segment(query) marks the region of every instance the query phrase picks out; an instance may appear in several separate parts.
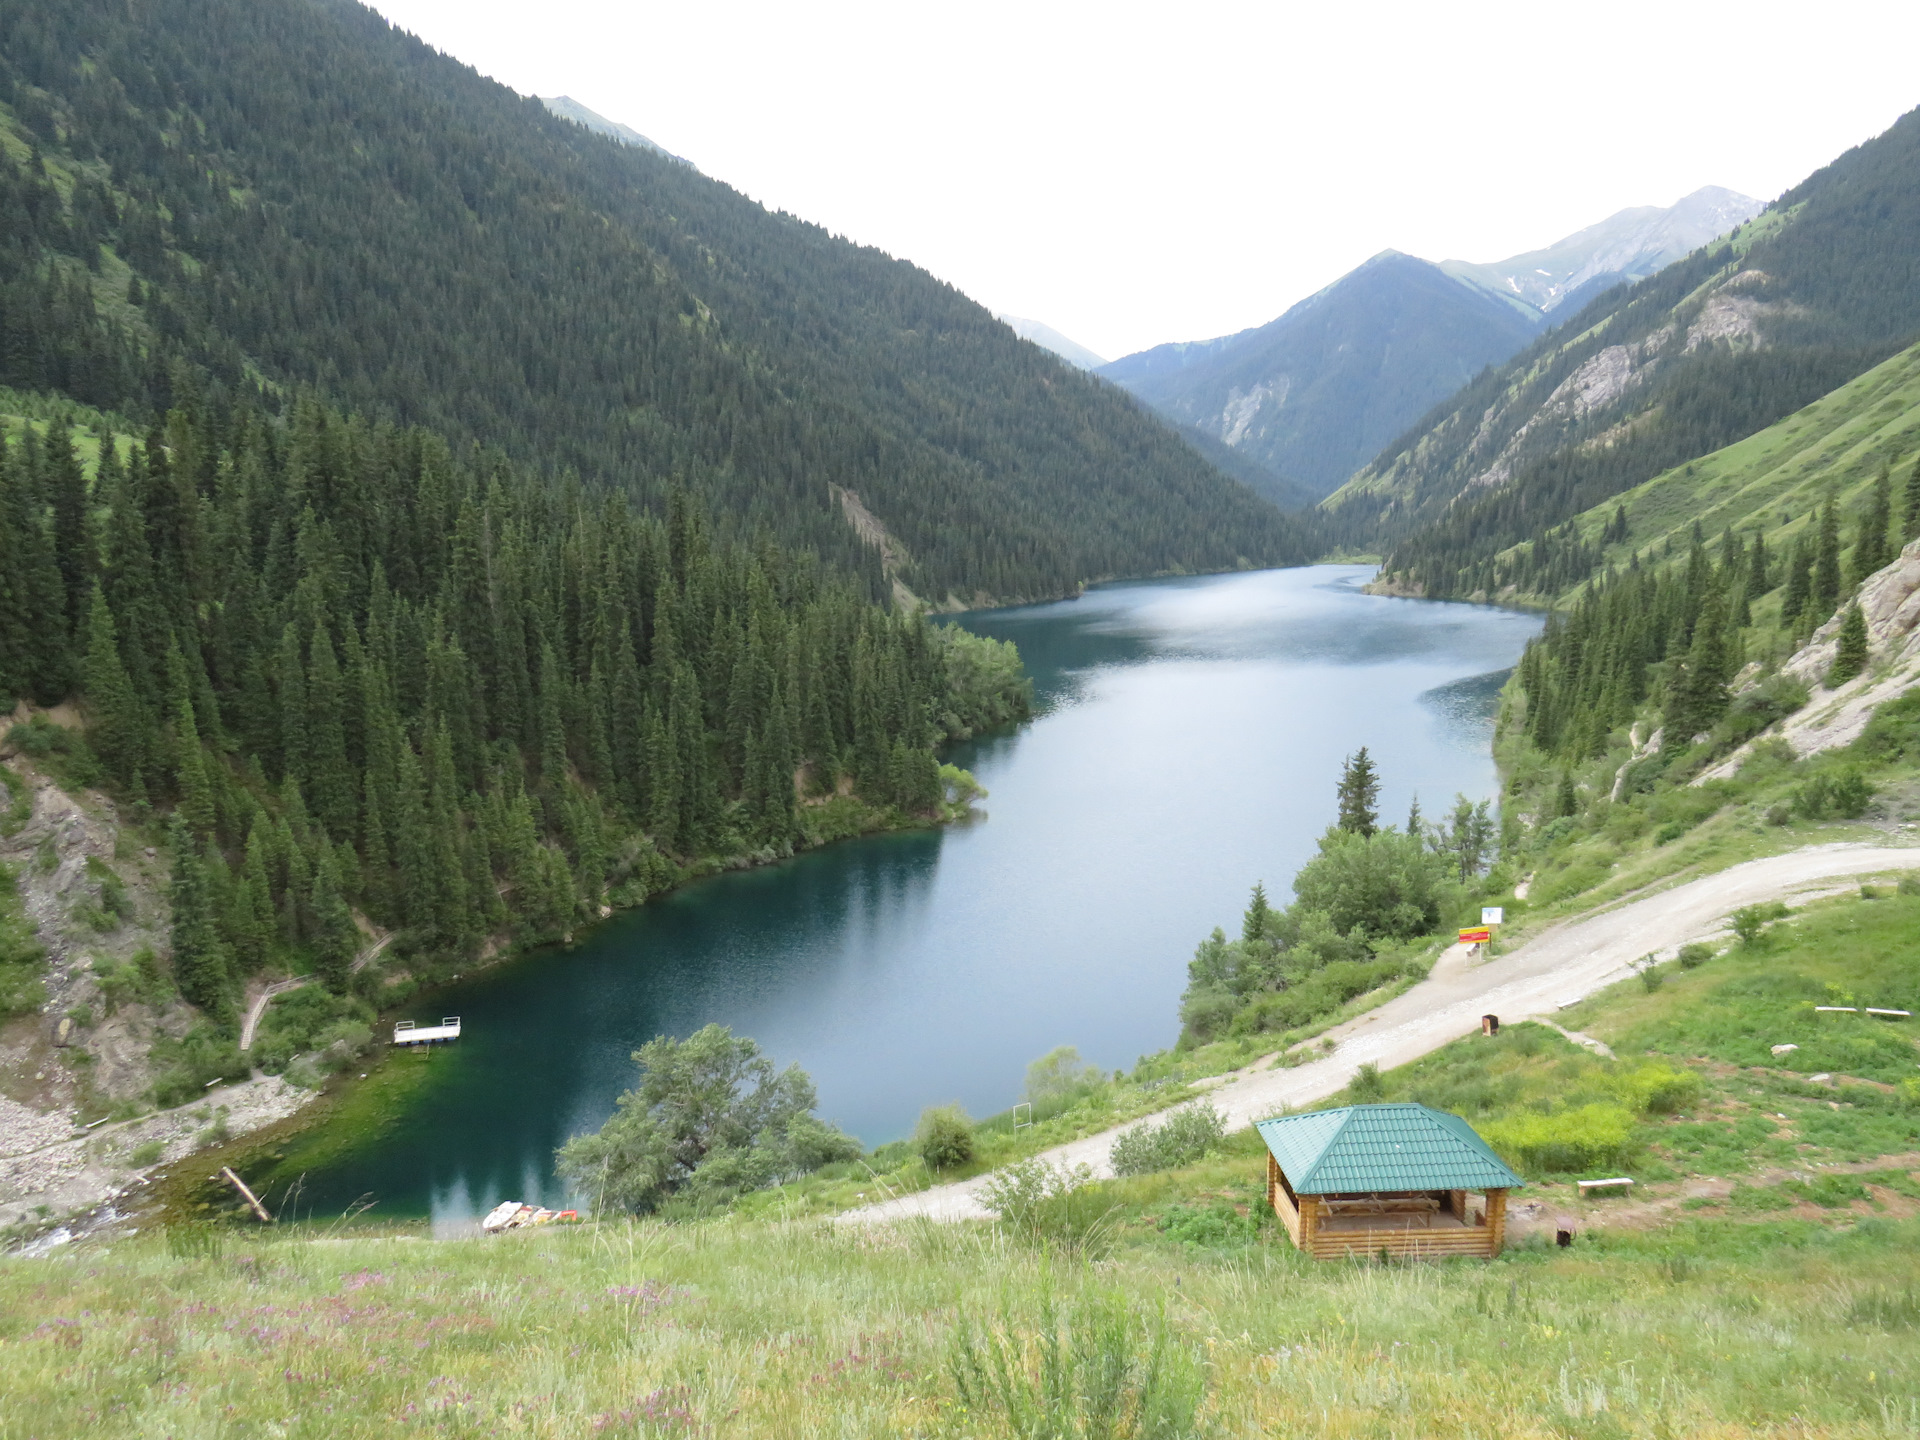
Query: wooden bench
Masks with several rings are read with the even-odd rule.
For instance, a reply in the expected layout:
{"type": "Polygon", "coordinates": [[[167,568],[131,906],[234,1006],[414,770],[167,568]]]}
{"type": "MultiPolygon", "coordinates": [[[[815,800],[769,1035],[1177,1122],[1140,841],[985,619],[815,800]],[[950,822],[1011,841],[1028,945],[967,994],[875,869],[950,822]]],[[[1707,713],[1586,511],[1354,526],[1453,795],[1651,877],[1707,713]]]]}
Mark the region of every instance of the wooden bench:
{"type": "Polygon", "coordinates": [[[1440,1210],[1440,1201],[1431,1197],[1365,1197],[1359,1198],[1329,1199],[1324,1202],[1330,1218],[1361,1216],[1400,1216],[1416,1218],[1423,1225],[1430,1225],[1432,1216],[1440,1210]]]}
{"type": "Polygon", "coordinates": [[[1576,1182],[1579,1190],[1583,1195],[1592,1190],[1607,1187],[1632,1187],[1635,1183],[1633,1179],[1628,1177],[1614,1177],[1604,1179],[1584,1180],[1576,1182]]]}

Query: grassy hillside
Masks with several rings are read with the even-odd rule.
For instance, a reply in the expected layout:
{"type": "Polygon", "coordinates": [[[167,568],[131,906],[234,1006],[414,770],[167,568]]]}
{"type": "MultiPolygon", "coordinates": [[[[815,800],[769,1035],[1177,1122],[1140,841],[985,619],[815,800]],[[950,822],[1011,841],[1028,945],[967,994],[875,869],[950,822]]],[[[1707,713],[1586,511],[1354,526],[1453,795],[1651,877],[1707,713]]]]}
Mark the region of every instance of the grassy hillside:
{"type": "MultiPolygon", "coordinates": [[[[1772,556],[1784,560],[1793,542],[1814,539],[1819,507],[1831,499],[1841,515],[1844,539],[1851,544],[1881,470],[1892,470],[1895,516],[1901,517],[1913,465],[1920,460],[1920,346],[1907,349],[1768,428],[1715,452],[1673,468],[1575,517],[1548,542],[1548,548],[1563,548],[1572,540],[1600,564],[1622,569],[1637,556],[1641,564],[1684,563],[1695,527],[1712,540],[1733,529],[1746,541],[1759,535],[1772,556]],[[1624,533],[1617,521],[1624,509],[1624,533]]],[[[1523,599],[1522,580],[1536,599],[1557,600],[1581,593],[1579,585],[1555,594],[1549,569],[1533,560],[1534,545],[1503,552],[1495,561],[1497,596],[1523,599]],[[1513,576],[1511,588],[1498,582],[1513,576]]],[[[1777,613],[1779,596],[1770,592],[1777,613]]]]}
{"type": "Polygon", "coordinates": [[[1101,576],[1295,562],[1306,557],[1294,525],[1105,385],[1023,342],[981,306],[911,265],[765,208],[680,162],[581,128],[427,47],[352,0],[167,0],[131,8],[104,0],[24,0],[0,10],[0,386],[61,394],[147,422],[196,389],[249,393],[276,413],[305,386],[369,418],[429,426],[458,445],[478,440],[548,473],[570,468],[659,504],[675,483],[701,492],[730,537],[769,532],[865,572],[874,595],[889,593],[880,550],[856,535],[829,486],[852,490],[893,537],[884,568],[922,596],[1052,596],[1101,576]]]}

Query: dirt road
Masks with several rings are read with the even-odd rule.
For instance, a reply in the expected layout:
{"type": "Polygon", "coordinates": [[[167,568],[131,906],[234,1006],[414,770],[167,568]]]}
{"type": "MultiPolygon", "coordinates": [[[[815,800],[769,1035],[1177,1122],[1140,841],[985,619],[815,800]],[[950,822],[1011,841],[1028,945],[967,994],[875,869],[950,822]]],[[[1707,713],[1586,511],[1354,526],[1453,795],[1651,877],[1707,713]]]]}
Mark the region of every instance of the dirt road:
{"type": "MultiPolygon", "coordinates": [[[[1630,974],[1632,961],[1651,952],[1668,959],[1679,947],[1721,930],[1730,912],[1758,901],[1808,899],[1838,879],[1920,868],[1920,849],[1836,844],[1755,860],[1556,927],[1487,962],[1472,964],[1465,946],[1446,950],[1428,979],[1371,1012],[1328,1032],[1337,1047],[1324,1057],[1293,1068],[1242,1071],[1211,1088],[1210,1099],[1234,1130],[1287,1107],[1309,1105],[1343,1088],[1362,1064],[1372,1062],[1385,1069],[1404,1064],[1478,1028],[1481,1014],[1494,1013],[1505,1023],[1545,1016],[1630,974]]],[[[984,1176],[850,1211],[843,1220],[877,1223],[916,1215],[945,1220],[982,1217],[985,1213],[976,1196],[984,1176]]],[[[1109,1159],[1114,1140],[1136,1122],[1043,1152],[1052,1164],[1091,1166],[1096,1175],[1111,1175],[1109,1159]]]]}

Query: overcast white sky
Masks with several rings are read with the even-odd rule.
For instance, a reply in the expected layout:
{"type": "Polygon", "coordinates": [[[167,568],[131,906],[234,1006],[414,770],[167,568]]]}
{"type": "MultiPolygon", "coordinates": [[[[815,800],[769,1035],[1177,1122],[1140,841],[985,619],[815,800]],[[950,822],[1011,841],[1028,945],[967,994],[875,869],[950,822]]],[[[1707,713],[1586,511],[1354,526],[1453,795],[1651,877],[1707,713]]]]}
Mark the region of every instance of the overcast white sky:
{"type": "Polygon", "coordinates": [[[1382,248],[1484,262],[1544,244],[1629,205],[1666,204],[1707,183],[1769,199],[1920,102],[1920,4],[1837,0],[1798,4],[1625,0],[1605,5],[1518,3],[1125,3],[715,3],[711,0],[372,0],[393,21],[523,93],[571,95],[758,199],[914,261],[998,311],[1038,318],[1109,358],[1169,340],[1204,338],[1265,322],[1382,248]]]}

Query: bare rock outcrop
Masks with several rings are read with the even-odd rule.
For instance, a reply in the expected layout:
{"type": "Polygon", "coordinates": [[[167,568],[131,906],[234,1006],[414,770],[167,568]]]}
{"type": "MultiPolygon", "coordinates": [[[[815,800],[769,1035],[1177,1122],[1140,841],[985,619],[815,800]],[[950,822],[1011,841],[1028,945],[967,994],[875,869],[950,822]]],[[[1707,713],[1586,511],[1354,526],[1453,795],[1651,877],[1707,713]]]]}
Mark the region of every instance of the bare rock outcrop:
{"type": "MultiPolygon", "coordinates": [[[[1782,667],[1782,672],[1808,685],[1813,697],[1807,705],[1781,723],[1777,733],[1802,757],[1849,744],[1859,737],[1877,708],[1920,685],[1920,540],[1914,540],[1890,564],[1866,579],[1855,599],[1865,618],[1869,642],[1869,665],[1859,677],[1829,691],[1823,682],[1836,657],[1845,607],[1826,622],[1782,667]]],[[[1694,783],[1733,776],[1752,748],[1744,745],[1720,763],[1703,772],[1694,783]]]]}

